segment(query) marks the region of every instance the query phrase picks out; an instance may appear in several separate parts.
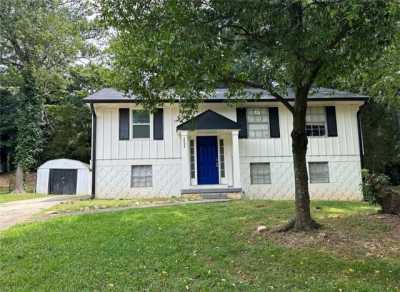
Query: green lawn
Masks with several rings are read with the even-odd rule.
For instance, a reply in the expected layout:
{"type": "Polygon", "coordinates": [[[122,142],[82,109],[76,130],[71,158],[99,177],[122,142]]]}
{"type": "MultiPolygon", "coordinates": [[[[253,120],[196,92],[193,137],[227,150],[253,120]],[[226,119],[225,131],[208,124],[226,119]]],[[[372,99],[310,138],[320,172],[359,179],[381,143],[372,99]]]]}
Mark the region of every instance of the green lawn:
{"type": "Polygon", "coordinates": [[[11,201],[25,200],[43,197],[43,195],[41,195],[33,193],[26,193],[20,194],[9,193],[5,194],[0,194],[0,203],[13,202],[11,201]]]}
{"type": "MultiPolygon", "coordinates": [[[[109,290],[126,291],[235,291],[298,291],[302,290],[317,291],[398,291],[400,284],[400,252],[395,249],[389,254],[376,254],[368,255],[364,240],[369,243],[387,242],[381,238],[389,238],[392,231],[390,225],[378,216],[367,215],[377,210],[362,203],[315,202],[313,206],[314,215],[326,226],[322,233],[307,235],[288,234],[289,239],[310,239],[311,244],[298,246],[281,242],[285,237],[276,239],[254,233],[259,224],[270,226],[285,222],[292,211],[293,202],[249,201],[233,201],[235,202],[142,209],[99,214],[61,217],[45,222],[17,226],[0,234],[0,290],[51,291],[109,290]],[[332,245],[329,239],[317,245],[312,243],[327,236],[340,241],[332,245]],[[341,244],[350,238],[348,244],[341,244]]],[[[398,240],[392,248],[398,247],[398,240]]]]}

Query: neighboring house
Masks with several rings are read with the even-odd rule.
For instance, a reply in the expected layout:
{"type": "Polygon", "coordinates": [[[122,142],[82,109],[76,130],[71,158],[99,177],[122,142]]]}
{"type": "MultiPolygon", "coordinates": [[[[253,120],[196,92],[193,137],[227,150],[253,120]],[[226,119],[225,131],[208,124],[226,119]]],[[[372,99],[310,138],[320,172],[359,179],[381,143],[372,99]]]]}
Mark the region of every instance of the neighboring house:
{"type": "MultiPolygon", "coordinates": [[[[113,89],[104,89],[84,99],[91,105],[94,127],[93,131],[92,164],[94,181],[92,190],[98,198],[154,197],[179,196],[186,193],[240,193],[243,198],[294,199],[294,179],[291,143],[292,115],[283,105],[265,92],[253,89],[247,92],[261,92],[261,98],[243,98],[240,104],[227,103],[225,95],[227,89],[219,89],[201,104],[198,115],[183,123],[178,120],[179,103],[167,103],[153,113],[143,111],[138,98],[129,97],[113,89]]],[[[359,185],[361,181],[361,142],[358,119],[358,110],[365,102],[367,97],[340,91],[319,88],[309,99],[306,128],[309,139],[307,156],[309,173],[311,199],[362,199],[359,185]]],[[[289,93],[288,100],[293,101],[293,95],[289,93]]]]}

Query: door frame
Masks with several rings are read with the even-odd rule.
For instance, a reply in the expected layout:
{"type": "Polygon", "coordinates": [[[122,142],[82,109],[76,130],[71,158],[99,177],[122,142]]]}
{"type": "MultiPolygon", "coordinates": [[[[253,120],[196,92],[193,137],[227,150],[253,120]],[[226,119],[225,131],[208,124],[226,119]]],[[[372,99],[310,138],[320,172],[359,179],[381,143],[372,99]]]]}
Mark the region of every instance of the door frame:
{"type": "Polygon", "coordinates": [[[220,160],[219,147],[219,136],[214,134],[214,135],[209,134],[211,135],[204,134],[206,135],[197,135],[193,137],[195,142],[194,146],[195,154],[194,152],[195,162],[195,180],[198,186],[216,185],[220,185],[221,183],[220,170],[220,163],[219,158],[220,160]],[[215,137],[216,143],[216,158],[217,162],[216,166],[217,182],[214,184],[210,184],[204,183],[200,184],[199,181],[199,175],[198,167],[199,169],[198,152],[198,138],[201,137],[215,137]]]}

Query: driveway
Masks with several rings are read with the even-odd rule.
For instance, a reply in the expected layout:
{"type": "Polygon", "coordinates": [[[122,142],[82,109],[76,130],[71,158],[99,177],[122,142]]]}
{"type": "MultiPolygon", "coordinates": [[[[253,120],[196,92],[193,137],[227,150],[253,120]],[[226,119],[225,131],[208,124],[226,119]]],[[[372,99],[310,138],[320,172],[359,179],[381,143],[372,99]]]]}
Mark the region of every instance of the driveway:
{"type": "Polygon", "coordinates": [[[33,216],[35,214],[41,211],[56,205],[64,201],[76,198],[75,196],[50,196],[38,199],[17,201],[6,203],[0,203],[0,231],[6,229],[15,224],[29,221],[33,216]]]}

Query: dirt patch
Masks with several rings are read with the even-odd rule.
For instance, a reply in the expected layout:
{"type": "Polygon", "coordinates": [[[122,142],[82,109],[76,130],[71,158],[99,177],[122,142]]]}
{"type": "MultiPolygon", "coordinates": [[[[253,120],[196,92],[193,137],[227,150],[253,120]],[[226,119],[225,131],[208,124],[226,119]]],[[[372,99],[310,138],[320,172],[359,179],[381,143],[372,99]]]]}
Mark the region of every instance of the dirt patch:
{"type": "Polygon", "coordinates": [[[323,226],[320,230],[309,233],[297,232],[277,233],[270,231],[263,233],[266,238],[286,247],[293,248],[307,248],[318,249],[339,255],[345,257],[355,258],[356,257],[376,257],[380,258],[387,257],[396,257],[400,258],[400,216],[392,215],[375,214],[373,215],[351,216],[342,218],[329,219],[322,221],[323,226]]]}

